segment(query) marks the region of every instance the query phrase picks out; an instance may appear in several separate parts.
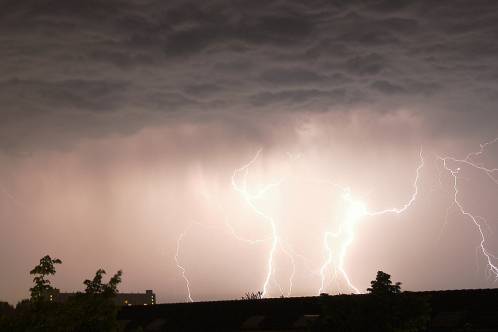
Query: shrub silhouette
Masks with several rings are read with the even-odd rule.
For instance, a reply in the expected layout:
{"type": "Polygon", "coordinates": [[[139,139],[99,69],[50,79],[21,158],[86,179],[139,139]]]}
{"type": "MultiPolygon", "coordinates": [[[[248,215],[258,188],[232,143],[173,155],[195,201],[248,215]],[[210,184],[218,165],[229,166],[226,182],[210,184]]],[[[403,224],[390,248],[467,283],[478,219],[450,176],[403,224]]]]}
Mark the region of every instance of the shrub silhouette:
{"type": "Polygon", "coordinates": [[[262,299],[263,293],[260,291],[256,292],[258,293],[250,292],[251,293],[247,292],[242,298],[244,300],[251,300],[262,299]]]}

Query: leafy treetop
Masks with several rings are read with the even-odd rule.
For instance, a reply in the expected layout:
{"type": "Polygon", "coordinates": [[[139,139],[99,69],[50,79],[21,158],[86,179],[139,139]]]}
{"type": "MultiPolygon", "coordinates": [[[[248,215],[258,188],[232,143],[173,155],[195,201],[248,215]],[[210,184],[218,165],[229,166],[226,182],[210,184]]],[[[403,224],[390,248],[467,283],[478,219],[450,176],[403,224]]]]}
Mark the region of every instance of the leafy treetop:
{"type": "Polygon", "coordinates": [[[378,271],[375,280],[371,281],[371,287],[367,289],[368,292],[375,295],[382,295],[397,294],[401,293],[401,282],[396,282],[393,286],[390,275],[382,271],[378,271]]]}
{"type": "Polygon", "coordinates": [[[109,297],[116,295],[118,292],[117,286],[121,281],[122,271],[120,270],[115,274],[111,278],[107,284],[103,283],[102,282],[103,275],[106,274],[105,270],[99,268],[96,273],[92,280],[87,279],[83,282],[86,286],[85,293],[90,294],[97,294],[109,297]]]}
{"type": "Polygon", "coordinates": [[[36,302],[40,301],[44,299],[48,291],[52,290],[53,288],[50,284],[50,280],[47,279],[47,277],[56,273],[54,264],[60,264],[63,262],[58,258],[53,259],[48,255],[41,258],[39,264],[33,268],[30,272],[31,275],[34,275],[33,281],[35,285],[30,289],[31,295],[31,299],[36,302]]]}

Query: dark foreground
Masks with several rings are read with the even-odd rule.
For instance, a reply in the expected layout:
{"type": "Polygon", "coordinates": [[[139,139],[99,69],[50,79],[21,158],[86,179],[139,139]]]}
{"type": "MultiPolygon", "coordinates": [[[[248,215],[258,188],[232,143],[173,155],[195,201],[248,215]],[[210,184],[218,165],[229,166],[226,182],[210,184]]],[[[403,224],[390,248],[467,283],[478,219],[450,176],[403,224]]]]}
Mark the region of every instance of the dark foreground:
{"type": "MultiPolygon", "coordinates": [[[[142,330],[147,331],[340,331],[357,331],[346,326],[356,326],[363,320],[372,320],[364,324],[374,324],[378,319],[360,308],[367,302],[375,303],[371,295],[341,295],[333,296],[287,298],[208,302],[167,304],[162,304],[151,306],[132,306],[122,308],[118,315],[121,325],[128,331],[142,330]],[[338,317],[347,322],[340,329],[317,323],[325,316],[338,317]]],[[[482,290],[462,290],[419,292],[404,292],[404,296],[412,296],[424,299],[428,307],[424,331],[435,332],[464,331],[498,331],[498,289],[484,289],[482,290]]],[[[411,331],[421,331],[419,326],[411,331]]]]}

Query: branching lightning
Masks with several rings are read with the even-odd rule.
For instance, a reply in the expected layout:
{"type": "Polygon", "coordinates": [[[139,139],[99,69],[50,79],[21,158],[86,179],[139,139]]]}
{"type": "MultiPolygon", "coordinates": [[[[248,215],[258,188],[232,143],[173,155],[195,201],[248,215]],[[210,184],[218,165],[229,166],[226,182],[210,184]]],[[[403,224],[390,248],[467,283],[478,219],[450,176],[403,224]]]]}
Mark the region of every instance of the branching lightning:
{"type": "MultiPolygon", "coordinates": [[[[341,195],[343,209],[336,231],[326,230],[322,235],[322,244],[325,255],[324,259],[317,269],[310,268],[320,279],[318,294],[326,291],[330,282],[339,278],[355,293],[360,293],[359,288],[355,286],[351,278],[346,271],[346,262],[349,250],[354,240],[358,225],[368,218],[392,214],[401,215],[414,205],[419,195],[419,184],[422,170],[425,165],[424,155],[420,148],[419,161],[412,184],[413,190],[408,199],[400,205],[379,210],[372,210],[368,208],[367,204],[353,194],[350,188],[322,179],[312,181],[330,186],[341,195]]],[[[288,257],[292,268],[290,273],[286,295],[291,296],[293,289],[293,280],[296,273],[296,257],[300,258],[309,263],[305,257],[296,253],[279,233],[280,222],[263,210],[261,204],[269,193],[279,187],[287,180],[288,176],[282,176],[275,181],[258,187],[249,188],[248,179],[251,167],[256,163],[262,152],[260,148],[249,162],[234,170],[231,177],[231,187],[256,216],[263,220],[268,226],[269,236],[261,239],[246,239],[238,234],[225,215],[224,224],[229,233],[236,239],[252,245],[261,243],[269,242],[269,248],[265,265],[265,276],[262,282],[262,289],[263,297],[268,297],[272,284],[284,294],[284,288],[279,284],[275,274],[277,252],[281,252],[288,257]]],[[[452,178],[452,204],[446,211],[446,220],[451,206],[456,207],[459,213],[471,221],[480,237],[478,250],[485,258],[489,272],[498,280],[498,258],[488,250],[485,227],[489,228],[486,219],[473,213],[465,206],[460,197],[459,178],[461,167],[468,167],[484,173],[494,184],[498,185],[498,168],[485,167],[476,160],[484,155],[487,148],[494,144],[498,144],[498,138],[480,145],[480,150],[468,154],[464,159],[437,156],[436,160],[442,163],[442,172],[446,172],[452,178]]],[[[193,302],[190,290],[190,283],[183,265],[179,263],[179,250],[186,231],[178,237],[175,261],[185,281],[188,294],[188,300],[193,302]]],[[[220,212],[225,213],[223,206],[217,200],[217,205],[220,212]]],[[[444,185],[439,175],[440,186],[444,185]]]]}
{"type": "MultiPolygon", "coordinates": [[[[343,193],[342,197],[346,204],[346,211],[337,233],[325,232],[324,237],[324,248],[327,255],[326,259],[320,269],[321,283],[318,293],[322,293],[325,289],[326,273],[329,266],[334,263],[333,252],[330,246],[330,239],[344,237],[339,247],[337,262],[335,268],[342,276],[348,287],[356,293],[360,293],[359,289],[352,283],[351,279],[347,273],[344,265],[348,250],[354,239],[355,229],[358,224],[363,218],[388,214],[400,214],[406,211],[415,201],[419,192],[418,185],[421,170],[424,165],[424,160],[421,149],[419,154],[420,162],[416,170],[416,175],[413,184],[414,191],[409,200],[401,207],[388,208],[383,210],[375,211],[369,211],[365,203],[352,197],[350,189],[346,187],[342,189],[343,193]]],[[[334,183],[333,187],[338,187],[334,183]]]]}
{"type": "Polygon", "coordinates": [[[486,260],[489,271],[498,280],[498,258],[491,253],[487,248],[486,244],[487,242],[482,223],[487,226],[486,220],[482,217],[476,215],[469,211],[459,199],[460,191],[458,185],[458,176],[463,166],[469,167],[485,173],[494,183],[498,185],[498,180],[495,174],[498,174],[498,168],[488,168],[477,163],[473,160],[482,155],[487,147],[498,142],[498,138],[495,139],[480,145],[480,150],[470,153],[463,159],[459,159],[452,157],[438,157],[442,163],[442,167],[448,172],[452,179],[453,198],[452,203],[462,215],[468,218],[474,225],[479,234],[480,238],[479,249],[486,260]],[[452,163],[459,166],[451,168],[450,163],[452,163]]]}
{"type": "MultiPolygon", "coordinates": [[[[247,179],[250,167],[256,162],[262,150],[260,149],[253,158],[246,164],[234,171],[231,181],[233,189],[240,194],[246,203],[253,211],[270,225],[271,231],[271,246],[267,262],[267,272],[264,280],[262,293],[263,297],[267,296],[270,282],[272,279],[272,275],[274,271],[274,259],[276,250],[279,244],[279,238],[276,223],[273,217],[266,214],[256,205],[256,201],[260,199],[268,192],[282,183],[283,179],[265,186],[254,193],[251,193],[248,189],[247,179]],[[242,178],[241,182],[237,181],[240,176],[242,178]]],[[[292,280],[290,282],[292,285],[292,280]]]]}
{"type": "MultiPolygon", "coordinates": [[[[327,257],[325,261],[320,268],[321,283],[318,292],[320,293],[325,289],[326,277],[326,271],[334,262],[334,253],[329,243],[332,238],[342,238],[337,255],[337,262],[335,268],[342,276],[347,284],[354,292],[359,293],[359,290],[352,282],[344,267],[348,250],[353,241],[356,227],[360,220],[369,216],[375,216],[394,213],[395,214],[400,214],[407,210],[414,202],[418,194],[418,183],[421,169],[425,163],[422,154],[420,150],[420,163],[416,170],[416,176],[413,185],[414,191],[409,200],[401,207],[390,208],[378,211],[369,211],[364,203],[353,198],[349,188],[340,188],[343,192],[342,197],[346,204],[346,213],[337,233],[325,232],[323,242],[327,257]]],[[[277,247],[281,247],[285,253],[289,256],[292,262],[293,270],[289,280],[289,295],[292,290],[292,282],[295,272],[295,265],[293,256],[284,246],[278,234],[276,223],[273,217],[266,214],[256,205],[256,201],[264,196],[265,193],[278,186],[283,182],[283,179],[265,186],[261,189],[252,194],[248,189],[247,180],[250,167],[255,163],[261,152],[259,149],[254,158],[240,168],[236,169],[232,176],[232,186],[235,191],[239,193],[247,204],[256,214],[269,223],[271,229],[272,239],[272,243],[267,262],[267,270],[266,277],[263,284],[263,297],[268,294],[269,285],[274,271],[274,258],[277,247]]],[[[341,187],[333,184],[337,188],[341,187]]]]}

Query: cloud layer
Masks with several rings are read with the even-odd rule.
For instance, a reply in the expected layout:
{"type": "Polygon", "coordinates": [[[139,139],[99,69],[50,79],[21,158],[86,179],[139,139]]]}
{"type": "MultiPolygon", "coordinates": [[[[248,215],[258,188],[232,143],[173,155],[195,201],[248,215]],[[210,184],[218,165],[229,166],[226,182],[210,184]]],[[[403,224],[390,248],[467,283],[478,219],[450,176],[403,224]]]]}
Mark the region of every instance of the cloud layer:
{"type": "Polygon", "coordinates": [[[489,123],[497,120],[495,111],[498,68],[497,9],[493,1],[420,1],[416,2],[368,1],[339,2],[311,1],[304,4],[298,1],[233,2],[217,1],[205,3],[179,1],[161,2],[108,1],[104,3],[88,1],[5,1],[0,26],[2,47],[0,70],[2,74],[0,85],[2,148],[12,150],[58,145],[62,141],[134,131],[153,124],[175,120],[197,121],[200,115],[222,122],[227,115],[241,118],[272,113],[327,112],[368,106],[373,112],[395,111],[401,107],[419,107],[424,119],[433,130],[450,130],[454,133],[463,129],[461,123],[475,122],[474,126],[466,126],[465,131],[493,131],[489,123]]]}

